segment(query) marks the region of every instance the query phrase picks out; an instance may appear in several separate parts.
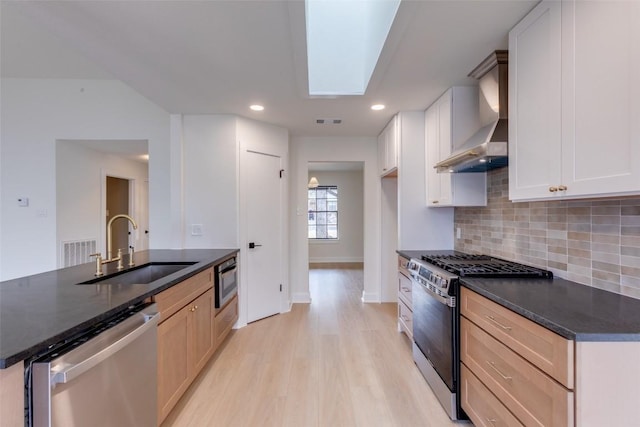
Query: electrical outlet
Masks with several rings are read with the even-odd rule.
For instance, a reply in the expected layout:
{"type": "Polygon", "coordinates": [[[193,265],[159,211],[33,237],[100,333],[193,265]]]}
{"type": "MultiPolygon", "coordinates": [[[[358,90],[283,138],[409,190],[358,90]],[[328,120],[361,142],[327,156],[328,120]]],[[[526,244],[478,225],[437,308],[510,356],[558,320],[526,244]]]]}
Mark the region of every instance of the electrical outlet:
{"type": "Polygon", "coordinates": [[[201,236],[203,233],[203,229],[202,224],[192,224],[191,233],[192,236],[201,236]]]}

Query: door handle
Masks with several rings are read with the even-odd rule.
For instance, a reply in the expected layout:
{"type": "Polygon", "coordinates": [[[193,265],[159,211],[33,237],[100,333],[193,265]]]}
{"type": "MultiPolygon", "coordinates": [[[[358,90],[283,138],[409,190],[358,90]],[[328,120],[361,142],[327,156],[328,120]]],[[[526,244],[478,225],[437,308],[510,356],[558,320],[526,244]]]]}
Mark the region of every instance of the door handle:
{"type": "Polygon", "coordinates": [[[254,242],[250,242],[248,245],[249,248],[252,249],[256,247],[260,247],[263,245],[259,244],[255,244],[254,242]]]}

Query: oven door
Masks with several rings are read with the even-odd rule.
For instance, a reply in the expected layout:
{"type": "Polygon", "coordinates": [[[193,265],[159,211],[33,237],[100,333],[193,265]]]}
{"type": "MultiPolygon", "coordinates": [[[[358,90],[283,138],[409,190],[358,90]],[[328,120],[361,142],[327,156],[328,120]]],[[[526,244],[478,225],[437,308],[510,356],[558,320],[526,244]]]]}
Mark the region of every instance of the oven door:
{"type": "Polygon", "coordinates": [[[456,355],[455,327],[457,320],[456,309],[447,305],[444,301],[444,297],[438,295],[412,279],[413,317],[413,340],[421,352],[425,356],[436,372],[452,393],[456,393],[456,376],[454,371],[456,355]]]}
{"type": "Polygon", "coordinates": [[[233,263],[226,263],[217,274],[216,280],[217,288],[215,303],[215,308],[220,308],[222,307],[237,294],[238,276],[238,269],[234,258],[233,263]]]}

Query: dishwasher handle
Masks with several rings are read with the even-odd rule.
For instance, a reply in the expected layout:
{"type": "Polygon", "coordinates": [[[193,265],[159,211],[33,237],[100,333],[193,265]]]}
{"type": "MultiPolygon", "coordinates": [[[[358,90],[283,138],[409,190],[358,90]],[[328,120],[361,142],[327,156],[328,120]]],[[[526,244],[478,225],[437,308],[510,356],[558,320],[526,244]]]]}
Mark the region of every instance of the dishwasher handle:
{"type": "MultiPolygon", "coordinates": [[[[116,336],[113,341],[91,353],[80,361],[76,363],[64,363],[51,370],[51,386],[62,383],[68,383],[119,351],[134,341],[139,337],[150,329],[156,327],[159,322],[160,313],[156,312],[147,312],[148,308],[121,322],[110,330],[104,331],[105,334],[117,328],[125,331],[131,328],[132,324],[140,323],[140,316],[144,318],[144,323],[132,330],[121,336],[116,336]]],[[[156,308],[154,303],[153,310],[156,308]]]]}

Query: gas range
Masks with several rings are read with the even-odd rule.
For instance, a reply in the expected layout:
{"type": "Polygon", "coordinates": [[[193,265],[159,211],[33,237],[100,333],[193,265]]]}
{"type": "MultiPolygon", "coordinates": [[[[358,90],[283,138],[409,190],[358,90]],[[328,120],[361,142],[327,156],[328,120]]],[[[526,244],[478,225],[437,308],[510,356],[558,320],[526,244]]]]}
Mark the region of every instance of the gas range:
{"type": "Polygon", "coordinates": [[[436,252],[430,251],[423,254],[420,259],[415,258],[410,261],[408,268],[414,280],[420,283],[436,294],[444,298],[455,297],[446,301],[448,305],[455,304],[455,298],[458,292],[456,286],[459,277],[492,278],[553,278],[552,272],[538,268],[486,255],[468,254],[456,251],[446,251],[436,252]]]}
{"type": "Polygon", "coordinates": [[[474,255],[455,251],[449,254],[430,254],[422,255],[421,259],[444,270],[461,277],[514,278],[552,278],[553,276],[551,272],[537,268],[498,258],[485,255],[474,255]]]}
{"type": "Polygon", "coordinates": [[[451,419],[455,420],[467,418],[460,405],[459,383],[460,379],[460,335],[459,326],[460,308],[457,302],[460,286],[460,278],[476,277],[487,278],[552,278],[551,272],[485,255],[471,255],[455,251],[427,251],[419,258],[412,258],[407,266],[412,278],[413,328],[413,344],[412,349],[414,361],[451,419]]]}

